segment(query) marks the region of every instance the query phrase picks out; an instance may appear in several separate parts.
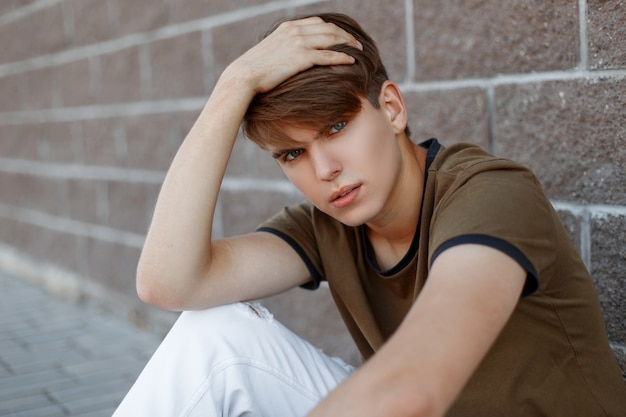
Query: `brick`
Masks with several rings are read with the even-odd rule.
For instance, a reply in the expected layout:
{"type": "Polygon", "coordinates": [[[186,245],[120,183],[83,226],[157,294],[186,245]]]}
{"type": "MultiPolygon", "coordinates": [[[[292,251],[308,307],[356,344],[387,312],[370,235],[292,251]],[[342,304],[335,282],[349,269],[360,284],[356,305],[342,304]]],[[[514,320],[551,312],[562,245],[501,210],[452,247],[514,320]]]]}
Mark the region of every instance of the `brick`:
{"type": "Polygon", "coordinates": [[[86,276],[87,269],[87,265],[84,258],[83,237],[73,235],[70,230],[68,233],[53,232],[47,231],[47,249],[39,258],[57,266],[62,269],[70,271],[82,277],[86,276]]]}
{"type": "Polygon", "coordinates": [[[15,181],[16,175],[12,173],[6,173],[2,172],[0,175],[0,194],[2,197],[2,204],[12,206],[16,206],[19,199],[20,194],[19,187],[15,181]]]}
{"type": "Polygon", "coordinates": [[[0,125],[0,157],[6,158],[25,159],[36,159],[38,156],[38,147],[40,130],[38,125],[0,125]]]}
{"type": "Polygon", "coordinates": [[[61,214],[63,205],[60,198],[60,191],[62,186],[62,182],[57,180],[17,173],[5,173],[0,175],[0,192],[3,204],[56,214],[61,214]]]}
{"type": "Polygon", "coordinates": [[[106,183],[99,181],[95,181],[76,179],[70,179],[65,181],[64,194],[64,199],[67,203],[66,211],[70,218],[83,222],[96,224],[106,222],[108,213],[106,197],[106,183]]]}
{"type": "Polygon", "coordinates": [[[33,110],[51,108],[58,104],[59,95],[57,86],[53,71],[49,68],[43,68],[43,69],[26,72],[22,76],[20,90],[21,110],[33,110]]]}
{"type": "Polygon", "coordinates": [[[407,51],[405,18],[406,12],[404,0],[387,0],[381,10],[381,4],[376,2],[365,2],[357,0],[335,0],[324,2],[322,4],[299,8],[295,11],[299,14],[318,13],[330,11],[344,13],[355,19],[376,42],[389,76],[392,80],[400,82],[407,78],[406,51],[407,51]]]}
{"type": "Polygon", "coordinates": [[[123,126],[118,119],[95,119],[93,120],[86,120],[81,123],[81,134],[84,162],[89,165],[99,165],[110,166],[121,165],[125,158],[126,140],[123,126]]]}
{"type": "Polygon", "coordinates": [[[579,35],[577,3],[569,0],[559,0],[548,2],[539,2],[531,0],[516,0],[508,2],[504,8],[501,2],[476,0],[461,2],[454,0],[415,2],[414,36],[415,58],[415,81],[488,77],[503,73],[523,73],[533,71],[565,70],[577,67],[579,59],[579,35]]]}
{"type": "Polygon", "coordinates": [[[254,231],[258,225],[281,210],[284,206],[297,203],[303,199],[298,195],[286,195],[282,193],[267,191],[234,191],[222,190],[220,195],[221,211],[223,226],[224,236],[229,236],[247,233],[254,231]]]}
{"type": "Polygon", "coordinates": [[[205,96],[205,92],[203,76],[204,72],[202,52],[201,32],[193,32],[188,34],[155,42],[150,45],[152,87],[151,88],[151,98],[156,100],[170,98],[205,96]]]}
{"type": "Polygon", "coordinates": [[[216,80],[226,67],[233,61],[257,43],[272,24],[279,19],[285,17],[284,13],[276,12],[241,21],[227,25],[214,28],[211,33],[213,57],[212,64],[213,75],[216,80]]]}
{"type": "Polygon", "coordinates": [[[405,99],[413,141],[419,143],[435,136],[443,144],[448,146],[458,142],[470,142],[489,150],[489,121],[486,92],[481,89],[475,88],[426,92],[412,92],[405,95],[405,99]]]}
{"type": "Polygon", "coordinates": [[[110,1],[94,0],[71,0],[71,6],[74,17],[74,26],[75,44],[78,46],[100,42],[111,38],[114,33],[111,21],[110,5],[110,1]]]}
{"type": "Polygon", "coordinates": [[[613,79],[607,78],[549,82],[533,84],[503,86],[496,88],[495,95],[494,136],[496,153],[515,159],[532,168],[538,176],[550,198],[587,203],[615,204],[622,205],[626,203],[626,79],[613,79]]]}
{"type": "Polygon", "coordinates": [[[38,155],[39,159],[52,162],[62,162],[73,163],[82,162],[82,138],[75,133],[77,122],[53,122],[49,123],[44,123],[34,126],[39,129],[38,134],[38,155]]]}
{"type": "Polygon", "coordinates": [[[150,115],[143,115],[125,119],[124,121],[127,139],[128,163],[132,168],[151,170],[160,170],[164,171],[168,168],[175,153],[180,143],[180,132],[177,123],[177,115],[167,114],[152,114],[150,115]]]}
{"type": "Polygon", "coordinates": [[[174,127],[178,129],[177,131],[179,140],[178,139],[177,148],[178,148],[191,129],[193,125],[197,119],[202,109],[199,109],[195,111],[186,111],[178,113],[175,119],[174,127]]]}
{"type": "MultiPolygon", "coordinates": [[[[101,103],[113,103],[135,101],[140,99],[141,84],[139,58],[139,51],[138,47],[132,47],[107,54],[102,55],[100,60],[102,89],[101,98],[101,103]]],[[[120,2],[123,3],[135,3],[133,2],[120,2]]]]}
{"type": "Polygon", "coordinates": [[[140,249],[133,247],[129,247],[122,244],[93,239],[88,239],[86,250],[86,257],[89,267],[89,272],[88,277],[125,298],[132,297],[136,300],[135,277],[136,267],[139,257],[140,249]]]}
{"type": "Polygon", "coordinates": [[[229,162],[226,173],[227,176],[234,177],[262,178],[267,179],[286,179],[278,164],[268,152],[263,150],[251,141],[241,135],[236,140],[229,162]]]}
{"type": "Polygon", "coordinates": [[[0,15],[10,12],[20,7],[20,2],[17,0],[4,0],[4,1],[0,3],[0,15]]]}
{"type": "Polygon", "coordinates": [[[153,30],[165,25],[168,18],[168,9],[166,5],[167,0],[136,0],[132,1],[117,1],[118,13],[119,21],[117,26],[118,30],[118,34],[122,35],[132,33],[143,32],[153,30]]]}
{"type": "Polygon", "coordinates": [[[51,264],[72,271],[79,273],[84,272],[84,268],[83,261],[80,257],[80,239],[69,233],[63,233],[25,223],[13,222],[14,224],[7,229],[13,232],[4,241],[9,244],[28,254],[39,263],[44,264],[51,264]]]}
{"type": "Polygon", "coordinates": [[[0,39],[6,40],[2,44],[0,51],[0,64],[23,60],[40,55],[52,53],[60,51],[64,48],[64,38],[63,21],[61,4],[57,3],[30,14],[21,19],[15,20],[7,24],[0,27],[0,39]]]}
{"type": "Polygon", "coordinates": [[[92,81],[91,67],[88,59],[84,59],[75,61],[56,67],[55,72],[57,76],[59,92],[60,92],[63,107],[74,107],[90,105],[96,103],[98,98],[98,92],[93,79],[92,81]]]}
{"type": "Polygon", "coordinates": [[[587,0],[588,42],[589,65],[591,69],[622,69],[626,68],[626,27],[624,23],[626,20],[626,9],[622,0],[587,0]]]}
{"type": "Polygon", "coordinates": [[[269,0],[240,0],[236,2],[229,0],[195,1],[196,0],[170,0],[170,15],[173,22],[177,22],[193,20],[221,13],[252,6],[259,5],[272,2],[269,0]]]}
{"type": "Polygon", "coordinates": [[[21,74],[17,74],[0,77],[0,112],[16,111],[20,109],[21,99],[20,100],[21,86],[21,74]]]}
{"type": "Polygon", "coordinates": [[[139,234],[144,234],[147,230],[152,211],[158,194],[158,185],[153,184],[110,181],[107,183],[108,209],[109,219],[107,223],[109,226],[116,229],[139,234]]]}
{"type": "Polygon", "coordinates": [[[592,259],[591,272],[594,279],[605,318],[609,340],[614,343],[626,345],[626,323],[624,319],[626,315],[626,248],[623,243],[626,239],[626,216],[620,215],[603,215],[591,217],[591,247],[592,259]]]}

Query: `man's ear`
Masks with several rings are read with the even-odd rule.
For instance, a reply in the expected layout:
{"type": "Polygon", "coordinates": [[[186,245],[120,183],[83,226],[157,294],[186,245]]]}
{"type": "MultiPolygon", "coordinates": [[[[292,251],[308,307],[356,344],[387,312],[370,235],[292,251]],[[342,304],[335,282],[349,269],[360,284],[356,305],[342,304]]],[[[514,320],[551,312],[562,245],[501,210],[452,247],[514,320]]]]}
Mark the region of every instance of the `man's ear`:
{"type": "Polygon", "coordinates": [[[382,86],[379,96],[379,102],[382,110],[384,110],[387,115],[395,133],[397,134],[405,131],[408,119],[406,107],[399,87],[394,83],[390,81],[385,81],[382,86]]]}

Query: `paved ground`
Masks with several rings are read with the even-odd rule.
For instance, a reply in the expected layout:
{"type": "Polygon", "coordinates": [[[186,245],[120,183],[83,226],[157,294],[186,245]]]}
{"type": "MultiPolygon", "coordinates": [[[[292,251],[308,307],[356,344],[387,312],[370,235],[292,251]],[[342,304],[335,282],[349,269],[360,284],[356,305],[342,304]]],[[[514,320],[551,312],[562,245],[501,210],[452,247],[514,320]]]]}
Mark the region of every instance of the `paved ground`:
{"type": "Polygon", "coordinates": [[[18,279],[0,273],[0,416],[49,417],[65,416],[96,417],[109,417],[160,342],[156,336],[139,331],[129,323],[120,318],[97,310],[93,306],[71,304],[56,298],[18,279]]]}

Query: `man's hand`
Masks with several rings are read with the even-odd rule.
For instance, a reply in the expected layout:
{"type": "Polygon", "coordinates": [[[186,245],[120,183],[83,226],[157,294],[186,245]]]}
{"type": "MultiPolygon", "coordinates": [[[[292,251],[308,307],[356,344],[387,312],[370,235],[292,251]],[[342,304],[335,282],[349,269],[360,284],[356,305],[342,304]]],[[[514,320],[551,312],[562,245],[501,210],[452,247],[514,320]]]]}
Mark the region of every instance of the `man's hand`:
{"type": "Polygon", "coordinates": [[[362,50],[361,44],[350,34],[332,23],[327,23],[317,16],[300,20],[284,22],[272,33],[232,63],[225,71],[223,76],[230,76],[247,81],[255,93],[267,92],[290,77],[315,65],[341,65],[354,63],[354,58],[347,54],[325,49],[338,44],[346,44],[362,50]]]}

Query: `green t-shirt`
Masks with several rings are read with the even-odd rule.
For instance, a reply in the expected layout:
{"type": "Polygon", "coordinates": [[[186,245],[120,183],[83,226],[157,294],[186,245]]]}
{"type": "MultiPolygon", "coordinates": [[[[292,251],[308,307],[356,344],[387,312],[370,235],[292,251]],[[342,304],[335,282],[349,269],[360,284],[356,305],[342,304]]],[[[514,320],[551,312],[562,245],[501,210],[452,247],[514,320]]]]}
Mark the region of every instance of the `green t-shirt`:
{"type": "Polygon", "coordinates": [[[502,251],[517,261],[528,273],[523,294],[511,318],[450,411],[448,416],[626,416],[626,388],[616,360],[609,346],[599,304],[591,278],[564,228],[533,174],[527,169],[509,160],[495,157],[473,145],[459,144],[445,149],[434,139],[421,145],[428,148],[427,173],[424,184],[415,185],[424,188],[420,220],[410,249],[401,261],[390,270],[380,271],[363,227],[347,227],[306,202],[286,209],[262,225],[259,230],[279,235],[295,249],[309,268],[312,280],[308,287],[315,288],[321,280],[326,280],[339,311],[365,360],[375,353],[397,328],[420,293],[434,259],[444,250],[455,245],[467,243],[483,244],[502,251]]]}

